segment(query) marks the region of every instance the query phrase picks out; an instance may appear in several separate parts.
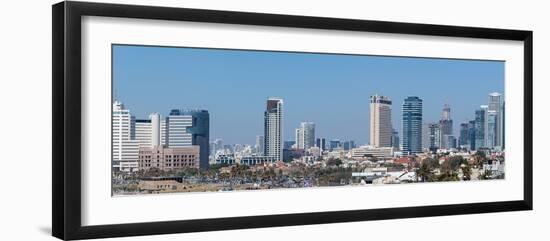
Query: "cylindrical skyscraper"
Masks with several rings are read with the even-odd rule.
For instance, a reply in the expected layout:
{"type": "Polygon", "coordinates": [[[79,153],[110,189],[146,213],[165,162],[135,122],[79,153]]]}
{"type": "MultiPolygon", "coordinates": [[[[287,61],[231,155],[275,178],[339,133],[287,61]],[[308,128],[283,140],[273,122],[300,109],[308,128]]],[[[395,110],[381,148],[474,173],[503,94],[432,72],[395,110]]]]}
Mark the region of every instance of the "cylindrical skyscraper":
{"type": "Polygon", "coordinates": [[[161,130],[160,118],[160,114],[158,113],[151,113],[149,117],[151,121],[151,143],[152,147],[156,147],[160,146],[161,130]]]}

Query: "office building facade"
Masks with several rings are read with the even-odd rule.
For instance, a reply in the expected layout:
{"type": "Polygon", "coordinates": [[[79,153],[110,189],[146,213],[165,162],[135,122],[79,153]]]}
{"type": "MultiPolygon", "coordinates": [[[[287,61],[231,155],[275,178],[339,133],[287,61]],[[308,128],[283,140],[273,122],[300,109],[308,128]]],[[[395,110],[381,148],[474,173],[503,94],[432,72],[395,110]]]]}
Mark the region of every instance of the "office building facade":
{"type": "Polygon", "coordinates": [[[320,148],[321,153],[322,152],[326,150],[326,139],[324,138],[317,138],[316,140],[316,144],[315,146],[320,148]]]}
{"type": "Polygon", "coordinates": [[[440,144],[440,148],[444,149],[448,149],[452,147],[447,146],[448,140],[445,136],[452,136],[453,134],[453,121],[451,118],[451,109],[449,105],[445,104],[443,109],[441,118],[439,122],[440,134],[440,138],[441,138],[439,142],[440,144]]]}
{"type": "Polygon", "coordinates": [[[392,103],[390,98],[385,96],[373,95],[370,99],[370,145],[377,147],[390,147],[391,145],[392,132],[391,113],[391,107],[392,103]]]}
{"type": "Polygon", "coordinates": [[[422,152],[422,101],[419,97],[413,96],[408,96],[404,101],[402,108],[402,127],[401,148],[402,152],[406,154],[414,154],[422,152]]]}
{"type": "Polygon", "coordinates": [[[200,148],[198,145],[194,145],[183,147],[166,148],[161,145],[150,148],[139,148],[139,170],[148,170],[152,168],[155,168],[166,171],[173,170],[191,168],[200,168],[200,148]]]}
{"type": "Polygon", "coordinates": [[[486,147],[486,118],[488,107],[487,105],[481,105],[479,109],[475,111],[475,150],[486,147]]]}
{"type": "Polygon", "coordinates": [[[167,147],[169,148],[188,147],[196,145],[200,147],[200,163],[199,167],[202,169],[207,169],[209,164],[209,113],[205,110],[185,110],[173,109],[166,119],[167,147]]]}

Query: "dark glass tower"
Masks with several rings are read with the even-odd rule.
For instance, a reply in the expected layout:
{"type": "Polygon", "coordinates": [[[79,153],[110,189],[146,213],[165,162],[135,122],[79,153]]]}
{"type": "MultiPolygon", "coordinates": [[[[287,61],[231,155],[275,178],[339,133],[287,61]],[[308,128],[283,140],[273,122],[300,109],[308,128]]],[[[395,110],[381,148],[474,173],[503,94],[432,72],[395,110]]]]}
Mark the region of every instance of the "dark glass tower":
{"type": "Polygon", "coordinates": [[[198,145],[200,149],[199,153],[200,157],[200,169],[207,169],[209,165],[209,112],[206,110],[183,110],[173,109],[167,118],[166,127],[168,139],[167,143],[169,147],[182,147],[194,145],[198,145]]]}
{"type": "Polygon", "coordinates": [[[475,149],[485,148],[486,139],[485,134],[486,136],[485,130],[487,110],[489,108],[485,105],[483,105],[479,109],[475,111],[475,149]]]}
{"type": "Polygon", "coordinates": [[[404,153],[413,154],[422,152],[422,101],[419,97],[413,96],[408,96],[404,101],[402,108],[402,129],[401,148],[404,153]]]}

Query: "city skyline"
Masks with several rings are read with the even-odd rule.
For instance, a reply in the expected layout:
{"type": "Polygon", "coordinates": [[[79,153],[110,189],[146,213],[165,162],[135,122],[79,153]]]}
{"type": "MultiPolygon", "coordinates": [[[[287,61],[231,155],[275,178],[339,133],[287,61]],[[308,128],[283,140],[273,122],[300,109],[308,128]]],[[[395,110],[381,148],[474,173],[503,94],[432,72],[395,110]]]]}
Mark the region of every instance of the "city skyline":
{"type": "MultiPolygon", "coordinates": [[[[283,141],[294,139],[295,130],[301,122],[310,121],[316,124],[316,136],[331,139],[354,140],[357,144],[369,143],[369,103],[371,95],[379,94],[390,97],[393,101],[392,116],[398,117],[402,115],[401,106],[406,96],[418,96],[424,100],[423,121],[435,122],[440,120],[442,105],[449,104],[453,110],[453,133],[458,133],[459,123],[474,119],[474,111],[487,102],[487,93],[496,92],[503,93],[504,62],[454,60],[322,54],[316,54],[223,50],[126,46],[115,46],[113,67],[114,97],[121,100],[138,119],[146,119],[151,113],[159,112],[164,118],[172,108],[207,109],[211,116],[210,139],[223,138],[225,143],[254,143],[256,136],[263,134],[262,112],[266,97],[279,96],[285,101],[283,141]],[[373,79],[384,74],[378,69],[372,74],[361,77],[364,69],[371,70],[380,66],[388,70],[392,67],[414,75],[387,80],[392,83],[403,82],[401,86],[386,87],[373,79]],[[212,72],[221,71],[215,68],[221,61],[237,68],[228,70],[227,79],[221,77],[221,73],[215,74],[208,79],[203,79],[205,86],[196,84],[192,79],[199,80],[212,74],[196,70],[207,70],[204,66],[192,69],[184,65],[196,66],[211,63],[212,72]],[[238,76],[248,80],[237,81],[235,88],[242,88],[245,93],[240,96],[218,90],[229,86],[238,76]],[[293,72],[297,77],[272,83],[267,80],[274,78],[274,71],[293,72]],[[167,92],[153,99],[141,98],[143,90],[167,92]],[[158,81],[147,81],[152,79],[145,74],[135,77],[144,68],[149,73],[156,73],[158,81]],[[464,81],[455,83],[451,81],[437,81],[433,78],[448,79],[458,74],[464,81]],[[294,83],[300,76],[305,79],[318,78],[314,86],[310,83],[294,83]],[[418,89],[408,90],[416,93],[404,93],[403,86],[411,88],[407,82],[413,82],[418,89]],[[262,63],[259,69],[244,67],[256,64],[251,61],[262,63]],[[300,69],[285,62],[302,63],[300,69]],[[338,63],[330,69],[314,68],[338,63]],[[262,72],[265,80],[258,78],[256,82],[252,77],[257,77],[262,72]],[[479,84],[480,78],[492,83],[479,84]],[[268,64],[274,65],[272,70],[266,72],[268,64]],[[136,68],[146,63],[153,66],[136,68]],[[182,60],[180,67],[173,60],[182,60]],[[356,72],[352,75],[341,70],[356,72]],[[337,79],[346,78],[347,83],[337,79]],[[188,60],[198,60],[194,64],[188,60]],[[424,81],[416,81],[424,76],[424,81]],[[422,95],[427,90],[428,96],[422,95]],[[309,88],[307,92],[299,91],[309,88]],[[460,72],[466,69],[468,73],[460,72]]],[[[401,118],[392,118],[392,127],[401,132],[401,118]]],[[[391,71],[386,74],[391,76],[397,71],[391,71]]]]}

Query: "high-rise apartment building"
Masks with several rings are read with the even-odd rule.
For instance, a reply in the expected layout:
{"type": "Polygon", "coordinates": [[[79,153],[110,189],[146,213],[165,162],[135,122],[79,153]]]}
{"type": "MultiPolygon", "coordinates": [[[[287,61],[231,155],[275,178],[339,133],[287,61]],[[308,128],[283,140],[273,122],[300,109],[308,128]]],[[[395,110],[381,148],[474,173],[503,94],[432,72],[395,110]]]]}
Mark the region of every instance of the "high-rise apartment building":
{"type": "Polygon", "coordinates": [[[404,101],[402,108],[402,128],[401,149],[403,153],[410,154],[414,154],[422,152],[422,101],[419,97],[413,96],[408,96],[404,101]]]}
{"type": "Polygon", "coordinates": [[[504,105],[503,96],[499,93],[495,92],[489,94],[489,98],[488,109],[494,116],[495,128],[494,139],[491,147],[498,149],[503,149],[504,137],[504,105]]]}
{"type": "Polygon", "coordinates": [[[261,156],[264,155],[264,150],[265,150],[264,146],[265,142],[265,139],[263,135],[257,135],[256,138],[256,144],[255,146],[256,154],[261,156]]]}
{"type": "Polygon", "coordinates": [[[392,103],[390,98],[385,96],[373,95],[370,99],[370,145],[377,147],[390,147],[391,145],[392,132],[391,113],[391,105],[392,103]]]}
{"type": "Polygon", "coordinates": [[[152,146],[152,133],[151,120],[149,119],[136,119],[135,122],[135,140],[137,141],[140,148],[143,147],[151,148],[152,146]]]}
{"type": "Polygon", "coordinates": [[[264,132],[265,142],[264,149],[265,147],[264,155],[275,158],[279,161],[283,161],[283,142],[282,144],[283,136],[283,100],[280,98],[269,98],[267,101],[266,109],[264,113],[264,132]]]}
{"type": "Polygon", "coordinates": [[[312,122],[301,122],[299,127],[296,131],[296,136],[295,138],[298,150],[299,149],[307,150],[310,148],[315,146],[315,124],[312,122]]]}
{"type": "Polygon", "coordinates": [[[299,128],[298,128],[296,129],[295,130],[295,148],[298,149],[303,149],[303,136],[302,132],[303,130],[299,128]]]}
{"type": "Polygon", "coordinates": [[[440,125],[439,123],[424,123],[422,130],[422,149],[424,150],[431,151],[435,151],[441,147],[441,139],[442,141],[440,125]]]}
{"type": "Polygon", "coordinates": [[[123,171],[134,171],[138,169],[138,163],[139,143],[135,139],[135,118],[131,115],[130,110],[126,109],[122,103],[118,101],[114,101],[112,111],[112,165],[113,169],[123,171]]]}

